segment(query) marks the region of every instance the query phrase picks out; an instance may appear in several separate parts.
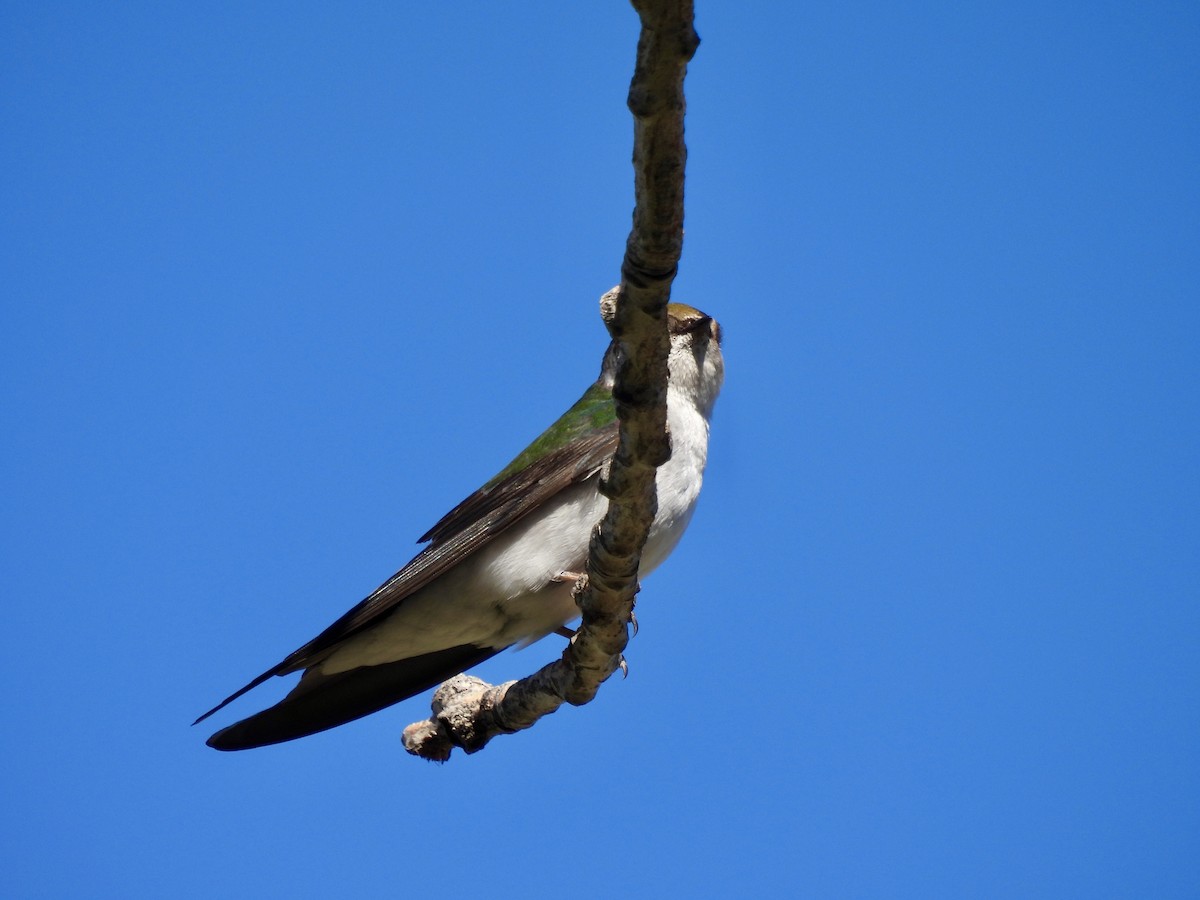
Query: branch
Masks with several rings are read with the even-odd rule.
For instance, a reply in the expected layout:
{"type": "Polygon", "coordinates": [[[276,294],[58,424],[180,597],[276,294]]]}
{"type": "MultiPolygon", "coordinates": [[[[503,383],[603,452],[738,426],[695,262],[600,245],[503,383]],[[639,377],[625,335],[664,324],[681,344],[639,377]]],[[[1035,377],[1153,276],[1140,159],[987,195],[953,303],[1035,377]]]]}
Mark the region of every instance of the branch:
{"type": "Polygon", "coordinates": [[[610,499],[607,511],[591,538],[585,578],[577,584],[575,594],[583,622],[561,657],[525,679],[494,686],[472,676],[459,675],[442,684],[434,694],[431,719],[407,726],[402,737],[406,750],[415,755],[444,762],[457,745],[469,754],[483,748],[492,737],[527,728],[565,703],[585,705],[620,664],[628,640],[641,554],[657,508],[654,473],[671,456],[666,424],[667,352],[666,309],[682,249],[685,149],[683,134],[685,103],[683,85],[687,64],[698,46],[691,0],[632,0],[642,25],[628,101],[634,120],[635,210],[621,270],[622,284],[601,297],[601,312],[611,336],[621,347],[613,394],[620,423],[619,444],[599,490],[610,499]]]}

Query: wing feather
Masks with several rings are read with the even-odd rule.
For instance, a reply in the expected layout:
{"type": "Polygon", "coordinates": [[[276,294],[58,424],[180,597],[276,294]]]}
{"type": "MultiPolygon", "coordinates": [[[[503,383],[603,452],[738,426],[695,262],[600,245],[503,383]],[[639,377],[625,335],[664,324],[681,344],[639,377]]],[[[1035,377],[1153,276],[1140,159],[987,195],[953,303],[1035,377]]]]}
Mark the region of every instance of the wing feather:
{"type": "Polygon", "coordinates": [[[218,750],[243,750],[291,740],[326,730],[373,713],[415,695],[493,656],[497,649],[463,645],[420,656],[375,666],[366,666],[329,676],[305,677],[288,696],[273,706],[217,732],[208,739],[208,745],[218,750]]]}

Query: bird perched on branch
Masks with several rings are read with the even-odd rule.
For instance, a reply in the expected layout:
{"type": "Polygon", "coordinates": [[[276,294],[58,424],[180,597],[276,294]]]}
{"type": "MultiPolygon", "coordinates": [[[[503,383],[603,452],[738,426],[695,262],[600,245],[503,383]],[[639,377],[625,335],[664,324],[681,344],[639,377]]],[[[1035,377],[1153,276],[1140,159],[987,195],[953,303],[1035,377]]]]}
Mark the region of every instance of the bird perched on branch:
{"type": "MultiPolygon", "coordinates": [[[[300,681],[280,703],[214,733],[207,744],[219,750],[241,750],[287,741],[338,726],[411,697],[483,661],[510,646],[537,641],[580,615],[572,594],[572,574],[584,569],[591,534],[608,503],[598,490],[601,471],[616,449],[618,425],[612,394],[618,352],[615,340],[606,352],[599,377],[580,400],[495,477],[453,509],[419,540],[430,544],[375,591],[314,638],[196,720],[200,722],[271,677],[303,671],[300,681]]],[[[710,416],[724,377],[719,326],[712,318],[691,307],[672,303],[668,308],[669,337],[667,416],[672,445],[671,458],[656,471],[657,511],[641,560],[641,577],[656,568],[676,546],[695,509],[706,461],[710,416]]]]}

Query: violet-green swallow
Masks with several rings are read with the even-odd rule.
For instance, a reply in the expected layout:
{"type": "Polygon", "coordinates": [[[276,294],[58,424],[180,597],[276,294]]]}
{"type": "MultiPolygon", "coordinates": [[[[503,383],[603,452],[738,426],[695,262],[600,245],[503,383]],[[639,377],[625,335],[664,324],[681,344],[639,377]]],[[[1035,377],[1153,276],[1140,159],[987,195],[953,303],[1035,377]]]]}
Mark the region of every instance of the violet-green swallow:
{"type": "MultiPolygon", "coordinates": [[[[215,733],[206,743],[219,750],[242,750],[295,739],[346,723],[407,699],[511,646],[534,642],[579,617],[568,576],[584,568],[590,536],[608,504],[598,491],[599,473],[616,449],[618,424],[611,394],[617,363],[615,341],[606,352],[599,378],[570,409],[501,472],[447,514],[419,540],[430,544],[369,596],[314,638],[199,718],[197,723],[273,676],[304,671],[295,688],[277,704],[215,733]]],[[[689,305],[672,304],[667,308],[670,339],[667,414],[673,453],[656,475],[658,510],[641,558],[640,577],[657,567],[676,546],[695,509],[705,466],[711,413],[724,377],[718,324],[689,305]]]]}

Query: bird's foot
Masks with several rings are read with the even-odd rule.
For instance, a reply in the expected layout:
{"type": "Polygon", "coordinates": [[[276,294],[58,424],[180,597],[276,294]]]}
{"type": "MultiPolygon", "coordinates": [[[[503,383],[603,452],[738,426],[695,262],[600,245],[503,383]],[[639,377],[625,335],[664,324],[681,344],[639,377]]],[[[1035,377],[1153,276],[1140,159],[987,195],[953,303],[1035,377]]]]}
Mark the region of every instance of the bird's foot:
{"type": "MultiPolygon", "coordinates": [[[[574,638],[577,633],[577,629],[573,629],[564,625],[555,629],[554,633],[570,640],[574,638]]],[[[619,657],[618,666],[624,677],[628,677],[629,671],[629,666],[623,654],[619,657]]]]}
{"type": "MultiPolygon", "coordinates": [[[[572,593],[577,598],[587,585],[587,576],[585,572],[578,572],[562,571],[550,579],[554,583],[569,583],[573,585],[572,593]]],[[[555,629],[554,633],[569,640],[573,640],[578,631],[563,625],[555,629]]],[[[618,666],[624,677],[628,677],[629,667],[625,657],[621,655],[618,662],[618,666]]],[[[637,635],[639,628],[635,612],[630,610],[630,622],[633,628],[633,636],[637,635]]]]}

